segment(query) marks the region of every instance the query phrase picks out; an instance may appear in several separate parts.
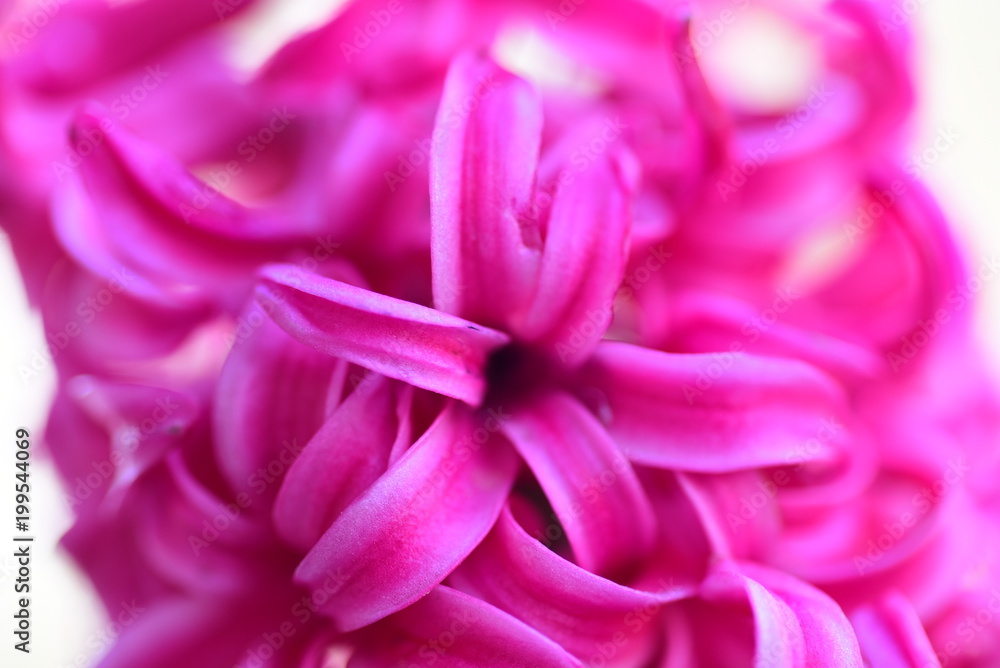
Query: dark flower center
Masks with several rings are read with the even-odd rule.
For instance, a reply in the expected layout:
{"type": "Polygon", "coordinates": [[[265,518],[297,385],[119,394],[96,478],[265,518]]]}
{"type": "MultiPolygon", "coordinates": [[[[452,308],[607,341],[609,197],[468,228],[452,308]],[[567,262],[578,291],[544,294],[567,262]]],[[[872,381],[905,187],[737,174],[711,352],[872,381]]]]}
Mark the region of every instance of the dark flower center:
{"type": "Polygon", "coordinates": [[[483,404],[487,406],[507,405],[523,401],[535,391],[556,384],[563,375],[561,365],[547,354],[531,346],[519,343],[511,343],[493,352],[488,359],[486,366],[487,393],[483,404]]]}

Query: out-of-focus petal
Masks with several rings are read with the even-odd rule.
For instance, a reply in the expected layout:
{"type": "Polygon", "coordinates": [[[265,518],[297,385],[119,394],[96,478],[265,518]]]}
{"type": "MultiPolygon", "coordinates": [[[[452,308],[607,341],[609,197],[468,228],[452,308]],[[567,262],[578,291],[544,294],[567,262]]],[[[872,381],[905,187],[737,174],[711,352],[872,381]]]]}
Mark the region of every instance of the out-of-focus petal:
{"type": "Polygon", "coordinates": [[[114,280],[123,268],[137,277],[128,284],[129,291],[173,306],[210,301],[235,312],[252,283],[253,270],[259,265],[284,258],[294,246],[288,238],[275,240],[269,231],[281,230],[281,223],[267,222],[190,175],[176,159],[152,144],[131,135],[106,110],[90,104],[78,112],[72,125],[71,144],[78,155],[87,155],[54,194],[52,219],[60,242],[77,261],[101,277],[114,280]]]}
{"type": "Polygon", "coordinates": [[[475,666],[503,666],[507,668],[582,668],[582,664],[553,641],[515,618],[476,598],[443,586],[437,586],[420,601],[394,616],[385,628],[373,631],[381,634],[351,659],[348,668],[394,668],[401,665],[411,665],[416,660],[448,668],[471,668],[475,666]]]}
{"type": "Polygon", "coordinates": [[[866,665],[890,668],[940,668],[940,664],[919,618],[905,597],[897,593],[890,593],[880,600],[856,610],[851,616],[851,621],[859,641],[866,665]]]}
{"type": "Polygon", "coordinates": [[[53,10],[46,6],[35,11],[43,11],[44,19],[25,17],[24,21],[45,22],[34,25],[37,33],[25,45],[16,62],[18,74],[25,83],[45,93],[66,93],[95,82],[128,67],[144,63],[159,50],[168,48],[179,40],[193,35],[251,7],[257,0],[226,1],[210,0],[153,0],[114,4],[84,0],[62,0],[53,10]]]}
{"type": "Polygon", "coordinates": [[[215,398],[213,427],[216,458],[220,469],[234,492],[247,495],[254,502],[250,512],[267,513],[280,487],[283,476],[322,425],[329,409],[339,402],[347,363],[298,342],[258,312],[260,325],[246,336],[237,338],[220,374],[215,398]]]}

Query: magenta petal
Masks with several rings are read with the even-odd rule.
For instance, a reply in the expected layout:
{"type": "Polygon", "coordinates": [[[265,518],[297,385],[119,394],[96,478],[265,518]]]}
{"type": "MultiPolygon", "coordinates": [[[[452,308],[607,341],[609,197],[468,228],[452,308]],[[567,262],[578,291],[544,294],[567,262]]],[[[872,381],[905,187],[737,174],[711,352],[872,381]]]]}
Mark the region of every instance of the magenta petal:
{"type": "Polygon", "coordinates": [[[703,585],[703,595],[710,600],[729,602],[746,596],[752,609],[756,628],[755,665],[779,668],[797,668],[804,666],[819,668],[862,668],[863,664],[857,639],[844,613],[833,599],[811,586],[781,572],[748,563],[720,562],[703,585]]]}
{"type": "Polygon", "coordinates": [[[802,329],[779,321],[765,327],[752,325],[759,312],[751,304],[709,293],[690,293],[677,301],[671,324],[670,350],[691,353],[702,353],[727,350],[734,341],[743,343],[747,352],[768,356],[799,359],[825,371],[846,383],[871,378],[887,370],[885,362],[875,351],[812,330],[802,329]]]}
{"type": "Polygon", "coordinates": [[[554,642],[526,624],[478,599],[448,587],[438,586],[420,601],[394,616],[384,638],[370,644],[351,659],[348,668],[396,668],[400,666],[433,665],[445,668],[471,668],[481,666],[494,666],[508,668],[582,668],[582,664],[554,642]]]}
{"type": "Polygon", "coordinates": [[[252,512],[266,513],[280,486],[280,478],[323,423],[329,403],[339,401],[345,363],[299,343],[264,317],[262,324],[244,340],[237,340],[221,371],[216,394],[213,422],[217,463],[234,492],[248,495],[252,503],[252,512]]]}
{"type": "Polygon", "coordinates": [[[338,517],[296,570],[296,581],[317,588],[324,588],[330,597],[320,608],[343,630],[353,630],[376,621],[414,602],[442,581],[483,539],[499,514],[518,469],[518,458],[503,438],[495,435],[482,445],[472,438],[478,423],[473,413],[462,404],[451,401],[428,431],[396,463],[338,517]]]}
{"type": "Polygon", "coordinates": [[[120,514],[122,521],[130,521],[137,550],[145,561],[146,568],[176,588],[191,592],[213,592],[219,595],[239,595],[254,583],[288,572],[290,554],[275,538],[269,525],[248,514],[238,513],[239,505],[219,497],[189,470],[179,451],[171,452],[164,464],[143,477],[143,484],[134,486],[120,514]]]}
{"type": "Polygon", "coordinates": [[[892,593],[879,600],[856,611],[850,616],[867,665],[889,668],[940,668],[940,663],[917,614],[907,599],[899,593],[892,593]]]}
{"type": "Polygon", "coordinates": [[[643,624],[637,630],[635,620],[654,617],[667,603],[695,595],[697,587],[691,584],[675,584],[673,577],[652,583],[654,591],[647,591],[621,585],[591,573],[564,559],[527,534],[506,507],[491,533],[452,575],[449,582],[458,589],[472,594],[512,614],[559,643],[582,660],[592,659],[596,652],[597,643],[613,642],[615,633],[624,633],[631,641],[621,654],[635,661],[655,645],[655,624],[643,624]]]}
{"type": "Polygon", "coordinates": [[[129,623],[121,624],[122,632],[109,653],[97,664],[98,668],[172,668],[181,665],[197,668],[235,665],[245,651],[246,644],[269,628],[265,613],[258,612],[261,602],[242,601],[243,606],[235,606],[232,602],[211,597],[201,598],[175,598],[163,600],[154,605],[140,605],[133,601],[121,601],[112,613],[129,623]],[[233,616],[241,613],[242,624],[233,625],[233,616]],[[255,611],[248,616],[247,610],[255,611]]]}
{"type": "Polygon", "coordinates": [[[533,398],[529,404],[512,408],[512,415],[501,428],[531,468],[562,524],[580,566],[595,573],[613,575],[632,566],[648,552],[656,536],[656,522],[652,507],[630,464],[596,419],[575,398],[563,393],[552,393],[533,398]]]}
{"type": "Polygon", "coordinates": [[[574,363],[586,359],[600,340],[612,319],[614,298],[622,279],[626,261],[631,217],[631,196],[635,186],[635,167],[630,160],[604,157],[598,159],[557,193],[548,222],[537,290],[525,322],[517,328],[523,337],[552,345],[564,362],[574,363]]]}
{"type": "Polygon", "coordinates": [[[341,512],[385,471],[399,430],[396,415],[397,396],[405,386],[377,374],[370,374],[341,404],[308,444],[288,472],[277,498],[273,512],[275,525],[282,538],[304,551],[308,551],[341,512]]]}
{"type": "Polygon", "coordinates": [[[111,495],[117,502],[134,481],[163,459],[165,454],[178,446],[185,434],[195,429],[201,408],[195,396],[140,384],[114,383],[100,376],[78,375],[64,384],[53,405],[46,429],[46,438],[60,473],[68,485],[70,506],[78,515],[98,507],[111,495]]]}
{"type": "MultiPolygon", "coordinates": [[[[146,0],[134,3],[114,3],[62,0],[57,7],[25,8],[43,12],[44,19],[24,17],[25,24],[43,28],[33,33],[25,49],[19,55],[20,47],[15,46],[17,70],[26,84],[43,92],[52,94],[73,92],[127,70],[151,63],[159,63],[165,52],[182,40],[189,38],[227,18],[238,15],[256,4],[257,0],[221,4],[204,0],[146,0]]],[[[164,72],[153,70],[157,76],[168,77],[173,73],[169,68],[164,72]]]]}
{"type": "Polygon", "coordinates": [[[508,328],[526,310],[538,271],[539,258],[537,230],[522,228],[528,224],[519,219],[531,202],[541,134],[542,116],[540,97],[530,84],[506,72],[480,56],[470,54],[456,58],[449,73],[438,112],[431,155],[432,250],[434,302],[438,309],[495,327],[508,328]]]}
{"type": "Polygon", "coordinates": [[[832,457],[835,441],[819,439],[828,420],[843,420],[846,408],[843,390],[828,376],[803,362],[728,353],[696,355],[663,353],[626,344],[602,342],[587,369],[590,381],[603,392],[606,403],[598,414],[606,415],[607,430],[631,460],[646,465],[678,470],[704,472],[724,472],[832,457]],[[819,447],[802,447],[813,439],[819,447]]]}
{"type": "Polygon", "coordinates": [[[287,221],[267,220],[221,194],[206,199],[207,186],[190,174],[177,159],[154,144],[138,138],[119,125],[110,113],[93,104],[78,111],[71,129],[71,141],[76,151],[91,151],[75,171],[66,176],[53,194],[53,225],[60,242],[76,260],[102,278],[121,280],[122,271],[134,273],[127,290],[171,307],[214,300],[231,311],[237,310],[250,286],[253,271],[263,263],[282,258],[292,249],[291,239],[278,240],[273,237],[287,234],[287,221]]]}
{"type": "Polygon", "coordinates": [[[422,306],[382,295],[306,272],[291,266],[273,266],[264,270],[257,298],[280,326],[301,342],[382,374],[474,405],[479,403],[485,390],[484,367],[488,354],[508,341],[504,334],[422,306]]]}

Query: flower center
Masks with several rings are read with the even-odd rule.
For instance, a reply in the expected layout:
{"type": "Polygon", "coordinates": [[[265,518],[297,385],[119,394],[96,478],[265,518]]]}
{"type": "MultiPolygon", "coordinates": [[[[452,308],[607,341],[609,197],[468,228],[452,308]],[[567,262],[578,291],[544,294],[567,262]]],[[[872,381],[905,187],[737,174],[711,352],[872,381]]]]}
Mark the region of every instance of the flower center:
{"type": "Polygon", "coordinates": [[[511,343],[493,352],[488,359],[486,367],[487,392],[483,405],[492,406],[515,403],[522,401],[534,392],[557,383],[562,374],[561,366],[545,353],[531,346],[519,343],[511,343]]]}

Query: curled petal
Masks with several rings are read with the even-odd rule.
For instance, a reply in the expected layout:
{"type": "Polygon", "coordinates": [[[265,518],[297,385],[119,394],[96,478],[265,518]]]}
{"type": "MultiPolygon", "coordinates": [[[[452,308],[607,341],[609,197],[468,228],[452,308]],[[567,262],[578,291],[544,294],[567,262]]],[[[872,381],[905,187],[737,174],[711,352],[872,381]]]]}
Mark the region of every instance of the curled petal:
{"type": "Polygon", "coordinates": [[[469,54],[456,58],[447,78],[435,128],[431,159],[432,249],[434,302],[438,309],[496,327],[506,327],[524,315],[539,270],[538,231],[520,218],[531,202],[541,136],[542,114],[540,97],[530,84],[500,69],[497,65],[477,55],[469,54]]]}
{"type": "Polygon", "coordinates": [[[474,414],[460,403],[451,401],[428,431],[383,475],[339,516],[297,568],[296,580],[315,589],[324,588],[330,599],[321,608],[343,630],[354,630],[378,620],[409,605],[435,588],[476,546],[494,525],[518,469],[517,457],[502,437],[495,435],[482,444],[472,436],[477,426],[474,414]]]}
{"type": "Polygon", "coordinates": [[[755,665],[779,668],[797,668],[801,666],[840,668],[851,667],[862,668],[863,664],[857,639],[845,615],[838,605],[824,593],[784,573],[747,563],[720,562],[702,586],[705,599],[721,603],[737,602],[742,599],[748,601],[754,618],[756,646],[755,665]]]}
{"type": "Polygon", "coordinates": [[[279,490],[280,478],[317,432],[326,417],[328,404],[339,401],[346,363],[300,343],[258,313],[264,322],[245,339],[237,339],[219,377],[214,408],[214,440],[218,465],[234,492],[247,494],[251,499],[261,501],[252,507],[253,512],[266,513],[279,490]]]}
{"type": "Polygon", "coordinates": [[[120,280],[122,268],[136,275],[128,284],[128,291],[169,306],[215,300],[234,312],[249,288],[252,272],[260,264],[284,257],[293,247],[289,239],[273,239],[283,227],[280,222],[266,221],[223,195],[206,199],[206,186],[189,173],[176,158],[154,145],[130,134],[105,109],[90,104],[78,111],[71,128],[71,144],[87,157],[53,194],[53,222],[59,240],[80,263],[106,280],[120,280]]]}
{"type": "Polygon", "coordinates": [[[403,385],[373,373],[365,379],[337,409],[309,442],[286,476],[274,508],[274,523],[283,538],[304,551],[309,549],[342,511],[386,470],[400,427],[397,423],[396,406],[403,385]]]}
{"type": "Polygon", "coordinates": [[[917,614],[905,597],[898,593],[889,593],[881,599],[859,609],[851,615],[851,621],[859,640],[864,657],[868,665],[889,668],[940,668],[940,663],[929,640],[917,614]]]}
{"type": "Polygon", "coordinates": [[[652,508],[630,464],[596,419],[575,398],[563,393],[553,393],[537,397],[529,404],[514,408],[512,415],[501,428],[531,468],[560,520],[572,547],[577,562],[584,568],[598,574],[613,575],[634,566],[649,550],[656,536],[656,522],[652,508]]]}
{"type": "Polygon", "coordinates": [[[624,273],[631,220],[631,196],[635,186],[635,167],[629,158],[601,156],[568,184],[557,192],[547,224],[538,284],[525,322],[517,328],[522,337],[553,346],[564,362],[576,363],[586,359],[600,340],[612,319],[614,297],[624,273]]]}
{"type": "Polygon", "coordinates": [[[449,579],[451,584],[510,613],[557,642],[583,661],[592,659],[599,643],[611,642],[616,633],[623,633],[632,640],[624,653],[635,659],[650,651],[655,643],[655,625],[636,621],[654,619],[668,603],[693,595],[698,588],[692,583],[675,583],[673,577],[663,577],[649,590],[628,587],[595,575],[564,559],[527,534],[507,507],[488,537],[449,579]]]}
{"type": "Polygon", "coordinates": [[[733,342],[742,342],[748,352],[761,355],[797,359],[807,362],[846,382],[869,379],[885,371],[885,364],[875,351],[814,331],[801,328],[781,322],[775,322],[766,328],[754,327],[746,328],[760,314],[747,303],[713,294],[689,294],[677,302],[671,324],[670,349],[690,353],[707,353],[727,350],[733,342]]]}
{"type": "Polygon", "coordinates": [[[836,438],[818,439],[831,420],[841,420],[847,407],[842,389],[829,376],[802,362],[726,352],[709,355],[673,354],[653,351],[626,344],[603,342],[585,371],[588,379],[600,394],[597,414],[602,416],[612,437],[634,463],[679,470],[714,473],[785,464],[791,461],[826,460],[834,456],[836,438]],[[817,441],[820,446],[804,451],[804,443],[817,441]]]}
{"type": "MultiPolygon", "coordinates": [[[[121,625],[123,630],[107,655],[96,664],[100,668],[171,668],[181,665],[197,668],[238,665],[248,645],[276,628],[279,623],[268,611],[291,603],[263,598],[221,599],[210,597],[175,597],[158,600],[155,604],[137,605],[135,601],[119,601],[110,612],[129,622],[121,625]],[[234,626],[232,620],[237,614],[242,622],[234,626]]],[[[290,648],[286,648],[278,652],[286,657],[290,648]]],[[[300,639],[296,639],[289,645],[298,645],[300,639]]]]}
{"type": "MultiPolygon", "coordinates": [[[[238,15],[255,4],[257,0],[222,5],[204,0],[146,0],[136,3],[114,4],[73,0],[60,2],[58,10],[46,10],[44,29],[39,30],[16,60],[18,72],[25,83],[45,93],[69,93],[152,59],[158,50],[166,50],[178,42],[230,16],[238,15]]],[[[159,77],[171,76],[167,73],[157,73],[159,77]]]]}
{"type": "Polygon", "coordinates": [[[513,617],[476,598],[447,587],[438,586],[417,603],[393,616],[381,631],[385,635],[376,642],[372,642],[352,658],[347,668],[392,668],[402,665],[412,665],[412,661],[431,662],[447,668],[470,668],[474,666],[502,666],[512,668],[582,668],[582,664],[551,640],[513,617]],[[441,638],[454,638],[454,642],[444,651],[441,638]]]}

